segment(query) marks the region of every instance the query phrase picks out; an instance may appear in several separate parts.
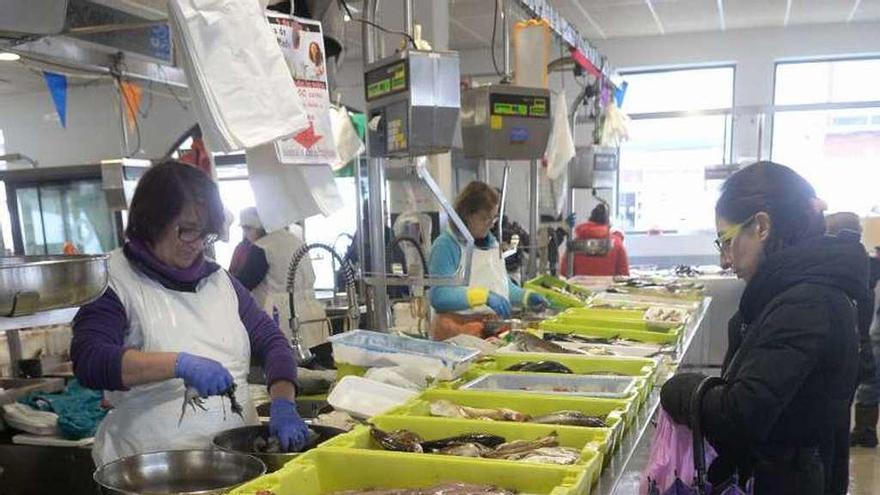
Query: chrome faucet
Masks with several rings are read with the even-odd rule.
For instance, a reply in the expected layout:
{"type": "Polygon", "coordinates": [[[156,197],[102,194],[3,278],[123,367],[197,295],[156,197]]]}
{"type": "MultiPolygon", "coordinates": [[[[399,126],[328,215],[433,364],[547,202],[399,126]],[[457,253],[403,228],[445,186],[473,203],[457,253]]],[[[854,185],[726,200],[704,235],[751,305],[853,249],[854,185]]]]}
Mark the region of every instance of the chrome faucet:
{"type": "Polygon", "coordinates": [[[303,346],[300,331],[301,325],[325,320],[300,321],[296,313],[294,298],[295,276],[302,261],[313,249],[321,249],[327,251],[339,264],[344,273],[348,306],[349,328],[355,329],[360,317],[360,313],[355,286],[355,275],[350,263],[344,259],[331,247],[325,244],[314,243],[302,246],[295,254],[290,264],[287,277],[287,290],[289,297],[290,311],[291,344],[301,364],[312,359],[312,355],[308,348],[303,346]]]}

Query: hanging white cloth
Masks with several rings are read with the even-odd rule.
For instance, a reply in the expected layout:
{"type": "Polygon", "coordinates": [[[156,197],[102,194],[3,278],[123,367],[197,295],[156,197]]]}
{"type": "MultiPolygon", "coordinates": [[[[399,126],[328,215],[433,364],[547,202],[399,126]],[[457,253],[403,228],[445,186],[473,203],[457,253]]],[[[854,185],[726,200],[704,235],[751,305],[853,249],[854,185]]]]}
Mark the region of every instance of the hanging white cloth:
{"type": "Polygon", "coordinates": [[[176,35],[176,44],[193,98],[195,112],[210,149],[227,152],[256,146],[290,136],[308,127],[309,123],[278,43],[268,23],[260,0],[169,0],[169,19],[176,35]]]}
{"type": "Polygon", "coordinates": [[[247,332],[238,315],[237,297],[228,273],[221,269],[201,281],[195,292],[172,291],[134,269],[120,249],[112,253],[108,262],[109,284],[125,308],[129,326],[124,342],[124,347],[149,352],[185,352],[216,360],[225,366],[235,379],[237,400],[244,408],[244,420],[231,412],[228,399],[215,396],[204,399],[205,411],[187,412],[179,428],[178,424],[184,397],[184,382],[180,379],[171,379],[133,387],[127,391],[107,392],[106,397],[114,408],[101,423],[95,436],[93,458],[98,466],[125,456],[160,450],[210,448],[213,437],[221,431],[259,422],[248,391],[247,378],[250,367],[250,346],[247,332]]]}
{"type": "Polygon", "coordinates": [[[254,148],[249,148],[246,153],[250,184],[253,191],[259,216],[267,231],[279,230],[304,219],[319,214],[328,216],[342,207],[343,201],[340,195],[330,166],[325,164],[307,165],[286,165],[279,162],[274,145],[270,144],[254,148]]]}
{"type": "Polygon", "coordinates": [[[547,202],[542,201],[542,211],[551,212],[557,217],[563,210],[566,198],[567,180],[567,167],[576,154],[574,141],[571,131],[567,104],[564,92],[556,93],[552,106],[553,112],[553,119],[551,131],[544,157],[547,165],[543,180],[542,193],[546,191],[550,194],[541,194],[539,198],[547,198],[547,202]]]}

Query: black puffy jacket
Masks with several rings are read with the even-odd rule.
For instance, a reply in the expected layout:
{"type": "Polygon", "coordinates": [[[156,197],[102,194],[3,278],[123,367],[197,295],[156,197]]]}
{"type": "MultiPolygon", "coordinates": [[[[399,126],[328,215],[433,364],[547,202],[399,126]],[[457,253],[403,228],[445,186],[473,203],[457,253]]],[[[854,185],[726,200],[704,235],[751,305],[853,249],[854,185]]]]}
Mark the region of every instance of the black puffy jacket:
{"type": "Polygon", "coordinates": [[[861,245],[832,237],[822,237],[771,255],[763,262],[743,293],[738,312],[731,320],[729,330],[730,345],[722,369],[725,384],[711,389],[704,398],[701,410],[704,434],[720,454],[714,470],[724,472],[724,464],[756,477],[756,483],[770,487],[774,471],[781,476],[771,484],[777,488],[755,492],[800,493],[824,493],[824,488],[806,485],[824,485],[821,469],[812,457],[801,464],[807,472],[797,480],[791,477],[803,453],[817,451],[833,432],[849,425],[849,408],[856,385],[859,365],[857,328],[860,308],[873,303],[868,287],[867,257],[861,245]],[[800,485],[797,491],[788,491],[796,484],[800,485]]]}

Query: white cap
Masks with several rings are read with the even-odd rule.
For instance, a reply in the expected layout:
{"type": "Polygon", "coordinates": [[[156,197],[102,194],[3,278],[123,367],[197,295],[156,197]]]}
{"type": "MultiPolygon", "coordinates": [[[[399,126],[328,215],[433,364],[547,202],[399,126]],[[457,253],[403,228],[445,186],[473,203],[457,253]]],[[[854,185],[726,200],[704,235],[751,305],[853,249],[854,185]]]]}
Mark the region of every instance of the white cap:
{"type": "Polygon", "coordinates": [[[241,227],[249,227],[258,229],[263,228],[263,226],[259,217],[256,207],[249,207],[244,209],[240,212],[239,219],[239,223],[241,227]]]}

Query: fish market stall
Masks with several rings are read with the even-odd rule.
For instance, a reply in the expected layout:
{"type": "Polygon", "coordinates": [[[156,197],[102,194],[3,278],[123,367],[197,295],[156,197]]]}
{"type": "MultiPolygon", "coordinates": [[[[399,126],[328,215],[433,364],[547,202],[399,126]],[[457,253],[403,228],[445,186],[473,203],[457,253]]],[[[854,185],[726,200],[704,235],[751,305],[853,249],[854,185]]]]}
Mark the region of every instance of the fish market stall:
{"type": "Polygon", "coordinates": [[[334,352],[338,349],[340,379],[328,401],[360,419],[361,424],[285,464],[281,469],[235,489],[234,495],[266,495],[375,493],[380,494],[488,493],[593,494],[634,493],[647,449],[651,421],[659,404],[659,386],[678,366],[705,325],[712,298],[700,298],[698,288],[656,302],[632,297],[623,309],[610,307],[608,300],[593,291],[582,307],[568,309],[540,321],[532,321],[508,332],[496,348],[477,352],[450,344],[362,331],[342,336],[334,340],[334,352]],[[419,369],[427,370],[425,381],[408,389],[373,381],[393,370],[419,369]]]}

